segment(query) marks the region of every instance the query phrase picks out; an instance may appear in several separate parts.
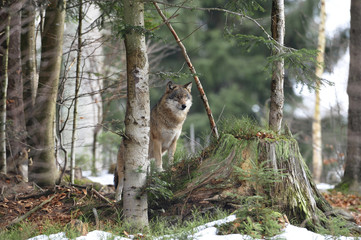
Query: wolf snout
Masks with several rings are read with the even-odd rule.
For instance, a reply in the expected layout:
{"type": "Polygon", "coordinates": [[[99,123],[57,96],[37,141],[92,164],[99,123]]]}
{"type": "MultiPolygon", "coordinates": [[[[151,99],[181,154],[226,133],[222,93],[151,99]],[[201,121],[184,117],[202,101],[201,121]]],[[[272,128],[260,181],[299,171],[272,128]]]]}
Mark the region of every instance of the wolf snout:
{"type": "Polygon", "coordinates": [[[182,111],[183,110],[186,108],[186,104],[182,104],[181,107],[182,111]]]}

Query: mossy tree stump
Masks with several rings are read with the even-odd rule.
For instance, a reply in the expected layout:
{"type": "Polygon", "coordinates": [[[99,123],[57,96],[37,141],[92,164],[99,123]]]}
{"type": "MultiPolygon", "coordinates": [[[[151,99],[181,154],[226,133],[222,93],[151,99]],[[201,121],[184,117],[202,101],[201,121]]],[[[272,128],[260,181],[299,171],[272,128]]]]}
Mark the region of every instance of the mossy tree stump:
{"type": "Polygon", "coordinates": [[[223,134],[211,148],[203,152],[198,159],[197,165],[193,162],[186,163],[182,162],[174,167],[172,180],[179,189],[174,193],[177,199],[178,207],[178,214],[186,215],[193,205],[206,209],[212,206],[234,209],[241,207],[252,207],[252,202],[262,199],[262,203],[267,207],[271,207],[284,214],[295,224],[304,224],[310,228],[326,225],[325,221],[333,212],[332,208],[319,192],[312,179],[309,171],[299,151],[297,141],[290,136],[281,136],[275,137],[270,134],[259,132],[255,135],[247,135],[243,136],[231,134],[223,134]],[[252,199],[247,203],[247,199],[252,199]]]}

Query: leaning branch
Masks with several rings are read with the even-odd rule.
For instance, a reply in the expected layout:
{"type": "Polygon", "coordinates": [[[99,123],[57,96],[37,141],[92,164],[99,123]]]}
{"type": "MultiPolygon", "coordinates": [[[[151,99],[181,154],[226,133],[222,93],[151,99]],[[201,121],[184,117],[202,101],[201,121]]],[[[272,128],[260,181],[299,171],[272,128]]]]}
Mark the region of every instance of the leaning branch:
{"type": "Polygon", "coordinates": [[[213,136],[217,138],[219,137],[217,128],[207,98],[201,83],[198,77],[194,67],[192,64],[185,47],[170,23],[161,10],[156,2],[153,2],[154,5],[159,14],[171,32],[180,48],[181,48],[183,55],[191,72],[193,76],[198,89],[200,93],[201,98],[205,107],[209,120],[213,136]]]}

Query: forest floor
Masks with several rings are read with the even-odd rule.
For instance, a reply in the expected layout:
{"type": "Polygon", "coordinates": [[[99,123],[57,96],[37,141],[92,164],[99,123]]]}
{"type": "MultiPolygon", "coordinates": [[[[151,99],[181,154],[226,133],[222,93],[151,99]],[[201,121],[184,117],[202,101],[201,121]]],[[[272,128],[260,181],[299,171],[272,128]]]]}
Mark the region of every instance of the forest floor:
{"type": "MultiPolygon", "coordinates": [[[[112,186],[86,185],[88,186],[78,185],[72,186],[66,185],[43,189],[30,182],[26,183],[22,182],[15,176],[10,177],[2,175],[0,178],[0,188],[1,192],[0,199],[0,230],[11,227],[21,216],[25,216],[26,221],[33,223],[33,225],[38,227],[40,232],[45,224],[54,223],[63,226],[70,223],[74,219],[82,217],[91,221],[97,222],[92,211],[94,207],[97,209],[100,221],[100,226],[102,221],[110,221],[117,218],[119,207],[114,201],[114,191],[112,186]],[[41,207],[38,206],[45,201],[49,201],[41,207]]],[[[346,195],[335,191],[324,191],[323,195],[332,206],[346,210],[352,214],[356,220],[357,224],[361,226],[361,196],[358,196],[350,194],[346,195]]]]}

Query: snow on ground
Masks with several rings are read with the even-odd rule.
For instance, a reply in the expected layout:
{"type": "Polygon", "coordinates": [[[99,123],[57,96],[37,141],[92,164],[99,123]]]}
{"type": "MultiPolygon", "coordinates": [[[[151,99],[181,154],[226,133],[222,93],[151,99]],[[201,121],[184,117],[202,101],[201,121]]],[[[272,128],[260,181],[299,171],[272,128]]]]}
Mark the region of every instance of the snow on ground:
{"type": "MultiPolygon", "coordinates": [[[[196,232],[188,235],[188,239],[207,240],[247,240],[252,239],[250,236],[238,234],[222,235],[217,235],[217,229],[215,226],[228,222],[234,221],[237,218],[234,214],[223,219],[211,222],[193,229],[194,230],[190,232],[196,232]]],[[[330,239],[349,240],[353,240],[357,239],[361,240],[361,238],[347,237],[340,236],[335,238],[335,237],[328,235],[324,236],[307,230],[307,229],[298,227],[288,224],[281,234],[273,237],[272,239],[300,240],[323,240],[330,239]]],[[[85,236],[78,237],[76,240],[105,240],[109,239],[120,240],[128,240],[133,238],[126,238],[114,235],[108,232],[105,232],[97,230],[90,232],[85,236]]],[[[44,235],[37,236],[27,240],[69,240],[66,236],[64,232],[53,234],[48,236],[44,235]]],[[[161,237],[155,238],[156,240],[169,239],[177,239],[177,235],[170,236],[168,235],[161,237]]]]}
{"type": "Polygon", "coordinates": [[[325,183],[319,183],[321,184],[317,184],[317,188],[320,190],[327,190],[335,188],[334,187],[334,185],[332,185],[325,183]]]}
{"type": "Polygon", "coordinates": [[[97,182],[102,184],[103,185],[112,185],[114,184],[113,179],[114,179],[114,175],[108,173],[108,170],[102,170],[100,174],[97,176],[91,176],[91,171],[83,171],[82,173],[83,177],[85,177],[94,182],[97,182]]]}

